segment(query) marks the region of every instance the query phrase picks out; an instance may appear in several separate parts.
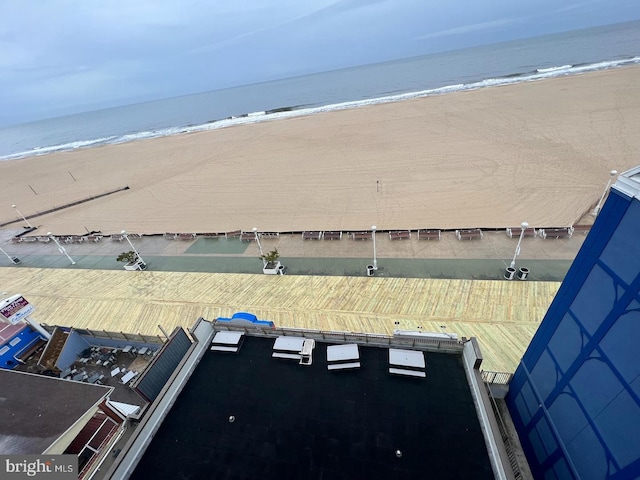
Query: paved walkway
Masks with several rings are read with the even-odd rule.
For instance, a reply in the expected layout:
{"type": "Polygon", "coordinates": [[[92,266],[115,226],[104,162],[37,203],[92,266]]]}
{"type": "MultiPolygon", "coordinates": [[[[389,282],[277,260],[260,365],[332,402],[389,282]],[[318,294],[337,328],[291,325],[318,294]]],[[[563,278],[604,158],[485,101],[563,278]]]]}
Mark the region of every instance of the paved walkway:
{"type": "MultiPolygon", "coordinates": [[[[441,240],[421,241],[414,237],[404,240],[391,240],[387,233],[379,232],[376,237],[376,250],[378,269],[375,275],[380,277],[501,280],[514,254],[517,238],[509,238],[504,231],[486,232],[481,240],[458,241],[453,232],[444,232],[441,240]]],[[[190,241],[168,240],[159,235],[132,239],[133,244],[148,265],[148,269],[158,271],[227,273],[261,273],[260,251],[256,242],[243,242],[238,239],[220,239],[200,238],[190,241]]],[[[342,240],[303,240],[300,235],[281,235],[277,237],[262,237],[260,244],[264,253],[276,247],[282,255],[280,259],[289,275],[305,275],[366,276],[366,266],[373,263],[373,244],[372,240],[356,241],[344,236],[342,240]]],[[[14,230],[0,230],[0,245],[9,255],[18,257],[22,263],[13,267],[94,269],[113,270],[122,269],[122,264],[115,260],[118,254],[132,249],[125,241],[117,242],[105,237],[102,242],[62,245],[77,264],[73,265],[53,242],[43,243],[39,242],[12,244],[9,240],[18,232],[14,230]]],[[[558,239],[524,238],[516,267],[526,267],[530,270],[529,279],[540,281],[562,281],[586,235],[577,232],[572,238],[558,239]]],[[[5,256],[0,255],[0,264],[12,265],[5,256]]]]}

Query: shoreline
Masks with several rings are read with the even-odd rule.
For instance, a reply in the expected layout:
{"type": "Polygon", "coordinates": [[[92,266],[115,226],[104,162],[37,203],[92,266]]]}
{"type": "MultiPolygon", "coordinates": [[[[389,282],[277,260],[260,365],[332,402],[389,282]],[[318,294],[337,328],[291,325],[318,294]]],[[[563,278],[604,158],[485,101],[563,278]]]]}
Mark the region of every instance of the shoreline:
{"type": "MultiPolygon", "coordinates": [[[[100,147],[101,146],[124,144],[141,140],[148,140],[192,133],[206,132],[222,128],[246,125],[263,121],[274,121],[297,117],[371,106],[463,92],[508,85],[516,85],[523,82],[540,81],[588,73],[603,72],[614,69],[640,66],[640,55],[586,64],[569,64],[555,67],[541,68],[478,80],[463,84],[451,84],[427,89],[380,96],[361,100],[354,100],[328,104],[304,105],[286,105],[264,111],[238,113],[227,117],[208,120],[200,123],[168,126],[152,130],[144,130],[134,133],[118,134],[114,133],[106,137],[76,140],[65,143],[33,147],[32,149],[0,156],[0,162],[100,147]]],[[[43,121],[52,121],[56,119],[46,119],[43,121]]]]}
{"type": "Polygon", "coordinates": [[[623,171],[636,165],[640,142],[640,95],[635,87],[640,81],[639,65],[581,74],[334,111],[285,119],[143,140],[0,162],[0,174],[7,184],[3,194],[7,206],[0,204],[0,223],[17,217],[10,205],[17,204],[24,216],[129,184],[131,190],[41,217],[38,223],[48,231],[76,235],[99,230],[106,234],[120,232],[219,232],[258,227],[259,231],[366,230],[373,224],[384,230],[416,228],[505,228],[527,221],[534,226],[570,226],[598,201],[611,169],[623,171]]]}

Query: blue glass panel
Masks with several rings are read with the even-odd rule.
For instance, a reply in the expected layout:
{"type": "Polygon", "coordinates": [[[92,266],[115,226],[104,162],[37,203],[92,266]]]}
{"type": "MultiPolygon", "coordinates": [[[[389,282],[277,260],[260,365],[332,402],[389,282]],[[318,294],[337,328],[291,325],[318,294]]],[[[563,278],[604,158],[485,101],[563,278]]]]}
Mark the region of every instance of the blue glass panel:
{"type": "Polygon", "coordinates": [[[640,397],[640,377],[638,377],[632,382],[631,382],[630,386],[633,392],[639,397],[640,397]]]}
{"type": "Polygon", "coordinates": [[[551,455],[558,447],[558,446],[547,421],[545,417],[541,417],[539,421],[537,422],[536,427],[543,445],[547,454],[547,455],[551,455]]]}
{"type": "Polygon", "coordinates": [[[640,202],[633,201],[609,241],[600,258],[609,267],[627,284],[631,284],[640,272],[640,242],[638,236],[638,226],[640,223],[640,202]]]}
{"type": "Polygon", "coordinates": [[[574,398],[564,392],[556,398],[552,405],[548,409],[551,416],[551,420],[554,424],[563,442],[569,442],[587,425],[587,421],[574,398]]]}
{"type": "Polygon", "coordinates": [[[571,380],[571,385],[580,401],[590,417],[592,418],[598,415],[620,392],[624,388],[618,379],[611,370],[608,365],[597,359],[588,359],[580,368],[571,380]]]}
{"type": "Polygon", "coordinates": [[[640,407],[626,391],[623,391],[617,398],[612,401],[594,421],[599,432],[614,457],[619,464],[621,468],[640,458],[640,449],[638,448],[640,436],[640,407]]]}
{"type": "Polygon", "coordinates": [[[596,265],[592,270],[588,276],[570,307],[576,318],[585,328],[590,334],[594,333],[612,309],[616,300],[616,292],[613,280],[603,269],[596,265]]]}
{"type": "Polygon", "coordinates": [[[591,427],[587,425],[571,442],[566,445],[567,450],[581,480],[601,480],[606,478],[608,464],[605,451],[591,427]]]}
{"type": "Polygon", "coordinates": [[[554,464],[553,469],[557,475],[558,479],[565,480],[573,480],[574,477],[569,468],[564,457],[563,457],[554,464]]]}
{"type": "Polygon", "coordinates": [[[565,371],[569,368],[580,352],[582,343],[582,336],[579,327],[568,312],[559,324],[556,330],[549,341],[549,348],[560,368],[565,371]]]}
{"type": "Polygon", "coordinates": [[[530,417],[533,416],[539,407],[539,403],[533,391],[529,382],[522,385],[521,394],[523,399],[530,414],[530,417]]]}
{"type": "Polygon", "coordinates": [[[530,431],[528,436],[530,443],[532,446],[537,460],[539,464],[543,463],[546,460],[547,456],[537,430],[536,429],[530,431]]]}
{"type": "Polygon", "coordinates": [[[541,355],[531,372],[531,380],[535,385],[543,400],[546,399],[549,394],[557,384],[557,370],[555,364],[546,349],[541,355]]]}
{"type": "MultiPolygon", "coordinates": [[[[620,317],[603,338],[599,345],[605,355],[606,355],[614,366],[627,382],[633,381],[640,373],[640,362],[638,359],[638,352],[640,345],[640,312],[628,312],[620,317]]],[[[631,308],[639,308],[638,303],[632,302],[631,308]]]]}
{"type": "MultiPolygon", "coordinates": [[[[531,415],[521,392],[515,397],[515,406],[523,424],[523,425],[527,425],[531,419],[531,415]]],[[[510,413],[514,416],[514,411],[510,413]]]]}

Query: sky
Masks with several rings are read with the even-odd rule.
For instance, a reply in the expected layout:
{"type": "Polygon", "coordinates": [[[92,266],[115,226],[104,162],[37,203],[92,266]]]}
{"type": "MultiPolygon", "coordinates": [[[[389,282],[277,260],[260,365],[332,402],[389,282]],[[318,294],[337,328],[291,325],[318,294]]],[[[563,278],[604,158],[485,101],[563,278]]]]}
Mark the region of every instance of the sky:
{"type": "Polygon", "coordinates": [[[74,113],[367,64],[486,44],[632,20],[640,18],[640,1],[636,0],[343,0],[103,0],[98,2],[83,0],[0,0],[0,127],[74,113]]]}

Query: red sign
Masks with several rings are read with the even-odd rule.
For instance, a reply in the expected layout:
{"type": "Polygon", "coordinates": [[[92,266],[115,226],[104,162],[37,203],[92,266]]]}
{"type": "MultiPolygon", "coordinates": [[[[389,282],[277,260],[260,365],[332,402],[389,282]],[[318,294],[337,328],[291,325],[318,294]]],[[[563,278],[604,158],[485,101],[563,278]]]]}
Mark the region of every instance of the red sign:
{"type": "Polygon", "coordinates": [[[0,315],[9,320],[18,312],[26,307],[30,306],[29,302],[20,295],[18,298],[7,304],[0,307],[0,315]]]}

